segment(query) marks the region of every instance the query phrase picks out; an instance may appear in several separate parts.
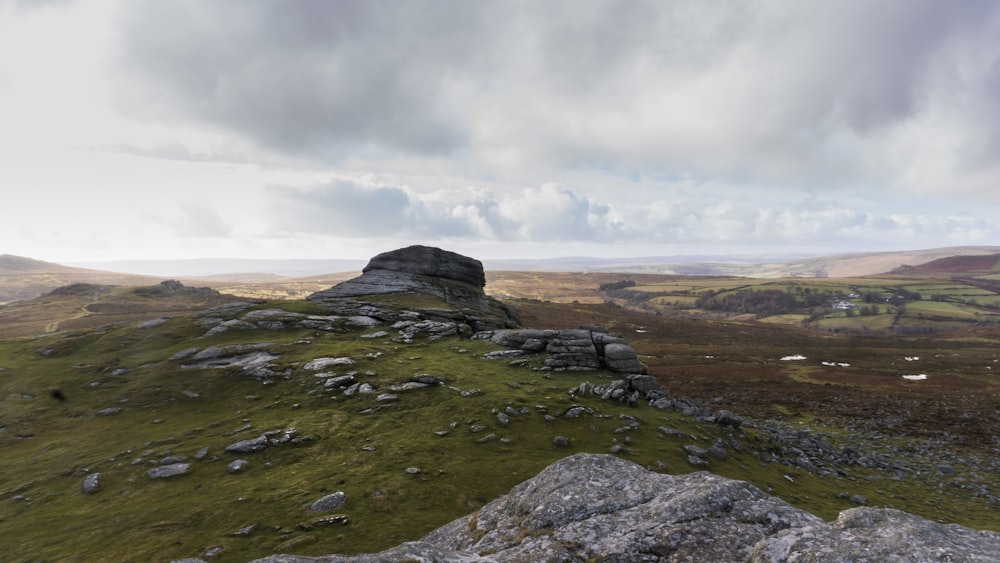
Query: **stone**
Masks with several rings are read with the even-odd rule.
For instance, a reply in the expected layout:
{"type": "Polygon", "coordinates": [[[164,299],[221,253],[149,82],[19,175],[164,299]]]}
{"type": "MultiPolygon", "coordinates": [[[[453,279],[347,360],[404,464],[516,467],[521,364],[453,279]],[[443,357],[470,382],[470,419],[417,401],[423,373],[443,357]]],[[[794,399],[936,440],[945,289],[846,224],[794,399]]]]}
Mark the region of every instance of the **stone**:
{"type": "Polygon", "coordinates": [[[187,463],[173,463],[175,464],[162,465],[151,469],[146,472],[149,477],[158,479],[167,478],[183,475],[189,472],[191,466],[187,463]]]}
{"type": "Polygon", "coordinates": [[[568,447],[572,444],[569,438],[564,436],[557,436],[553,438],[553,445],[560,447],[568,447]]]}
{"type": "Polygon", "coordinates": [[[316,512],[322,512],[338,508],[344,505],[347,500],[346,493],[339,491],[319,498],[310,505],[310,509],[316,512]]]}
{"type": "Polygon", "coordinates": [[[317,371],[332,366],[342,366],[354,364],[354,360],[349,357],[323,357],[312,360],[304,365],[303,369],[314,371],[317,371]]]}
{"type": "Polygon", "coordinates": [[[940,524],[899,510],[859,507],[843,511],[833,523],[822,522],[784,530],[759,542],[753,549],[747,561],[755,563],[772,563],[798,561],[909,561],[918,562],[941,561],[998,561],[1000,550],[1000,532],[980,531],[952,524],[940,524]]]}
{"type": "Polygon", "coordinates": [[[251,535],[255,529],[257,525],[255,524],[250,524],[231,533],[230,536],[237,537],[247,537],[251,535]]]}
{"type": "Polygon", "coordinates": [[[424,384],[431,385],[440,385],[446,382],[442,377],[429,374],[419,374],[411,377],[411,381],[424,384]]]}
{"type": "Polygon", "coordinates": [[[269,441],[267,435],[261,435],[256,438],[239,441],[229,445],[225,449],[226,452],[233,453],[250,453],[265,450],[269,445],[269,441]]]}
{"type": "Polygon", "coordinates": [[[243,471],[247,468],[248,464],[247,460],[241,459],[237,459],[228,464],[227,468],[227,472],[231,474],[239,473],[243,471]]]}
{"type": "Polygon", "coordinates": [[[81,489],[84,494],[94,494],[100,490],[100,479],[101,475],[98,471],[90,474],[85,477],[81,485],[81,489]]]}

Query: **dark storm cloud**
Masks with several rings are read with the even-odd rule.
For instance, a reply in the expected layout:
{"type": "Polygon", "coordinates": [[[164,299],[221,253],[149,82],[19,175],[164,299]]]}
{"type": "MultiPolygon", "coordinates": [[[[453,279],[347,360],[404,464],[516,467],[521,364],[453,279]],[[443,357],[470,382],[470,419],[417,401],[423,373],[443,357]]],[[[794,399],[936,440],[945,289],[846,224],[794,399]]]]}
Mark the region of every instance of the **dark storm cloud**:
{"type": "Polygon", "coordinates": [[[444,96],[448,73],[467,56],[465,30],[477,30],[476,14],[461,2],[411,3],[287,1],[277,2],[127,2],[122,22],[122,60],[127,82],[122,85],[121,101],[134,112],[162,118],[179,117],[218,125],[246,136],[264,146],[287,151],[327,155],[385,149],[429,153],[447,151],[462,143],[463,132],[444,96]]]}
{"type": "Polygon", "coordinates": [[[692,174],[732,182],[761,181],[776,184],[851,184],[868,177],[881,182],[924,176],[912,170],[933,154],[959,146],[994,154],[1000,125],[980,118],[998,113],[995,71],[977,59],[997,60],[998,4],[990,1],[899,0],[818,2],[574,1],[521,2],[411,1],[324,2],[300,0],[250,2],[181,0],[170,2],[127,2],[120,22],[119,101],[136,116],[215,126],[262,147],[295,156],[318,156],[337,163],[356,156],[378,164],[390,158],[441,156],[512,174],[588,168],[692,174]],[[954,145],[937,145],[939,132],[927,125],[941,123],[960,139],[954,145]]]}

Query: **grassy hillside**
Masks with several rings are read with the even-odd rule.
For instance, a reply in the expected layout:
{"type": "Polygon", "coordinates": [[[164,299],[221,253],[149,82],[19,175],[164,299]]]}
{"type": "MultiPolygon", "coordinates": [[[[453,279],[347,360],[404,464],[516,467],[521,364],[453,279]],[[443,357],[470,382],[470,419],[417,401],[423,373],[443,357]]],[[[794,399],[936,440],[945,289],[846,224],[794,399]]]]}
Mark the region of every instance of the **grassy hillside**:
{"type": "Polygon", "coordinates": [[[79,283],[128,286],[148,285],[160,282],[163,278],[144,276],[75,268],[13,255],[3,254],[0,258],[0,304],[16,301],[35,298],[56,288],[79,283]]]}
{"type": "MultiPolygon", "coordinates": [[[[551,372],[540,370],[542,356],[528,356],[526,366],[481,357],[497,348],[488,341],[455,338],[403,340],[388,326],[336,330],[230,330],[207,336],[210,328],[249,312],[230,307],[141,326],[132,320],[44,336],[0,341],[0,546],[9,560],[160,561],[213,554],[219,561],[240,561],[276,552],[307,554],[373,552],[413,538],[479,507],[568,453],[618,451],[618,455],[664,472],[684,473],[700,469],[689,464],[682,446],[730,443],[727,460],[710,459],[709,470],[752,482],[827,519],[851,505],[847,493],[930,517],[983,528],[1000,529],[996,508],[980,487],[995,491],[997,477],[973,463],[947,475],[934,471],[941,459],[893,452],[914,471],[897,477],[856,466],[826,476],[764,459],[767,433],[754,428],[733,429],[642,404],[635,407],[567,392],[585,382],[608,383],[612,376],[603,372],[551,372]],[[261,379],[246,376],[238,367],[186,369],[179,352],[212,347],[266,350],[275,375],[261,379]],[[370,384],[377,392],[350,396],[326,391],[309,361],[336,357],[354,362],[322,369],[370,384]],[[277,444],[254,453],[227,454],[226,446],[272,431],[277,444]],[[172,455],[191,465],[190,473],[161,481],[146,474],[172,455]],[[334,512],[314,513],[310,503],[336,491],[344,491],[348,502],[334,512]],[[419,373],[439,376],[445,384],[420,389],[393,390],[419,373]],[[84,495],[82,481],[99,471],[100,491],[84,495]],[[249,463],[244,472],[228,473],[227,465],[240,457],[249,463]],[[583,416],[566,417],[572,407],[583,407],[583,416]],[[555,436],[568,437],[569,447],[556,446],[555,436]],[[496,415],[510,412],[506,425],[496,415]]],[[[659,380],[673,391],[750,416],[775,416],[794,428],[801,422],[828,433],[832,446],[876,447],[900,440],[938,441],[928,422],[915,419],[920,410],[950,437],[963,436],[967,455],[995,452],[997,388],[988,370],[996,361],[996,333],[983,333],[952,341],[835,339],[776,325],[670,319],[599,305],[514,302],[525,325],[542,327],[602,323],[628,337],[659,380]],[[904,355],[927,357],[922,366],[931,375],[921,388],[903,384],[904,355]],[[877,436],[863,422],[898,417],[877,436]],[[879,402],[879,416],[861,411],[866,396],[879,402]],[[836,359],[853,365],[828,370],[819,359],[836,359]],[[810,361],[793,365],[780,356],[803,353],[810,361]],[[839,422],[853,418],[849,409],[859,409],[849,432],[839,422]],[[977,431],[961,421],[972,415],[977,431]]],[[[253,308],[322,313],[308,302],[263,302],[253,308]]]]}
{"type": "Polygon", "coordinates": [[[208,289],[181,287],[168,283],[154,286],[142,286],[138,287],[86,284],[75,284],[62,287],[36,298],[0,305],[0,338],[9,338],[40,335],[62,331],[97,327],[111,323],[148,321],[199,310],[240,300],[233,296],[220,294],[208,289]]]}

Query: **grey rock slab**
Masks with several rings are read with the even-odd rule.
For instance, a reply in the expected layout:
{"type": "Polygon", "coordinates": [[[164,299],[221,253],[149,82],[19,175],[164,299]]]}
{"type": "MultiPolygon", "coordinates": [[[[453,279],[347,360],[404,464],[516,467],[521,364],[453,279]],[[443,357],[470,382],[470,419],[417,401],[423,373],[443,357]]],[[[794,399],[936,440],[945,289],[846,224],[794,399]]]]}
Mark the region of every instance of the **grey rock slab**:
{"type": "Polygon", "coordinates": [[[254,560],[250,563],[379,563],[409,561],[425,563],[478,563],[496,561],[492,558],[485,558],[471,552],[462,552],[446,549],[424,542],[408,542],[380,553],[348,556],[334,555],[322,557],[309,557],[290,555],[276,555],[254,560]]]}
{"type": "Polygon", "coordinates": [[[354,360],[349,357],[323,357],[321,358],[317,358],[305,364],[304,369],[308,370],[317,371],[332,366],[337,366],[354,365],[354,360]]]}
{"type": "Polygon", "coordinates": [[[319,498],[310,505],[310,509],[316,512],[322,512],[338,508],[344,505],[347,500],[346,493],[339,491],[319,498]]]}
{"type": "Polygon", "coordinates": [[[190,464],[186,463],[173,463],[175,464],[162,465],[151,469],[147,471],[147,475],[152,478],[162,479],[163,478],[169,478],[186,474],[190,469],[190,464]]]}
{"type": "Polygon", "coordinates": [[[239,441],[229,445],[225,449],[226,452],[233,453],[250,453],[265,450],[269,445],[269,441],[267,435],[262,435],[255,438],[239,441]]]}
{"type": "Polygon", "coordinates": [[[748,483],[730,480],[703,471],[682,476],[653,473],[631,462],[607,455],[575,454],[557,462],[468,517],[461,518],[426,535],[423,541],[448,549],[489,554],[495,561],[572,561],[580,560],[625,561],[667,560],[674,561],[744,561],[756,542],[782,529],[822,523],[820,519],[768,495],[748,483]]]}
{"type": "Polygon", "coordinates": [[[749,561],[753,563],[780,563],[796,561],[825,562],[869,561],[888,562],[928,562],[935,561],[1000,562],[1000,532],[980,531],[952,524],[940,524],[906,512],[890,509],[860,507],[843,511],[833,523],[820,523],[784,530],[758,543],[751,552],[749,561]]]}

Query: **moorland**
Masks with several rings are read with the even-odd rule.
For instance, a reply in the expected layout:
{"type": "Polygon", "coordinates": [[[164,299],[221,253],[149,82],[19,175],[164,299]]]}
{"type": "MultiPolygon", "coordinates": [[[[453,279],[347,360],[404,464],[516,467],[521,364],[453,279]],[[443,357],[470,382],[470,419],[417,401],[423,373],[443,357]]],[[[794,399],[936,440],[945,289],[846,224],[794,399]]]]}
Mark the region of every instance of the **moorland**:
{"type": "MultiPolygon", "coordinates": [[[[504,301],[524,326],[542,329],[598,325],[627,339],[654,378],[673,395],[710,411],[728,410],[746,421],[737,429],[641,403],[633,406],[569,392],[584,383],[605,384],[616,376],[605,371],[545,371],[538,356],[516,364],[483,359],[499,348],[489,340],[415,334],[407,338],[391,327],[332,323],[327,326],[248,324],[247,318],[326,317],[330,313],[300,296],[318,280],[293,280],[292,287],[230,284],[200,291],[187,284],[113,285],[94,280],[0,306],[0,449],[0,546],[12,560],[166,560],[210,554],[220,560],[240,561],[276,552],[311,554],[372,552],[409,540],[481,506],[570,452],[611,452],[664,473],[696,472],[683,446],[728,443],[727,457],[706,460],[710,472],[746,481],[827,519],[858,503],[898,508],[938,521],[1000,531],[1000,425],[995,416],[1000,400],[996,371],[1000,369],[1000,273],[995,256],[947,258],[869,276],[769,278],[686,276],[632,272],[487,272],[486,292],[504,301]],[[210,349],[267,353],[266,372],[248,376],[243,365],[221,362],[215,367],[185,367],[184,358],[210,349]],[[306,509],[313,500],[336,490],[351,499],[334,520],[315,519],[306,509]],[[386,393],[334,393],[323,382],[349,374],[386,393]],[[149,470],[174,463],[189,463],[192,471],[178,479],[150,479],[149,470]],[[274,445],[245,455],[226,451],[233,443],[267,435],[274,445]],[[323,380],[307,365],[320,358],[349,358],[323,380]],[[418,374],[440,377],[447,385],[428,389],[406,387],[418,374]],[[80,483],[99,472],[100,491],[85,495],[80,483]],[[236,458],[247,460],[246,469],[227,471],[236,458]],[[579,406],[587,417],[565,416],[579,406]],[[565,436],[568,445],[554,445],[553,436],[565,436]],[[496,415],[510,411],[506,425],[496,415]]],[[[377,304],[391,311],[442,305],[409,296],[381,296],[377,304]]]]}

